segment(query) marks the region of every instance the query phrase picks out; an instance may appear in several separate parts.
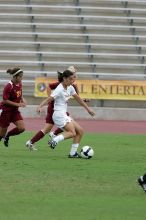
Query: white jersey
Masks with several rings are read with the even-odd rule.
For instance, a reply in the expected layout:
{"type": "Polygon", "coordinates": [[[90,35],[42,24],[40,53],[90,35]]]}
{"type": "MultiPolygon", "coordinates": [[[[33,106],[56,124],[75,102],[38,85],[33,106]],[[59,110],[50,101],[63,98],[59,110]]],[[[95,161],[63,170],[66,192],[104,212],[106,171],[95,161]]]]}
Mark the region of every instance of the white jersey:
{"type": "Polygon", "coordinates": [[[67,89],[64,88],[61,82],[52,93],[51,96],[52,97],[54,98],[54,111],[60,111],[67,112],[67,103],[69,99],[70,99],[72,95],[76,94],[76,92],[73,86],[71,85],[67,87],[67,89]]]}

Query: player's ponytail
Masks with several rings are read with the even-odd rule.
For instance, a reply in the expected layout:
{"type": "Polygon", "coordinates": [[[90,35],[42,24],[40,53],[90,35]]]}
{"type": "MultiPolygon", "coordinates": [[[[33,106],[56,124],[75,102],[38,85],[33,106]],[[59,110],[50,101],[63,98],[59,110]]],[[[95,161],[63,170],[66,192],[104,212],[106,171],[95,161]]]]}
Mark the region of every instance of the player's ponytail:
{"type": "Polygon", "coordinates": [[[7,72],[7,73],[11,75],[12,73],[12,69],[8,69],[7,72]]]}
{"type": "Polygon", "coordinates": [[[58,72],[58,81],[61,82],[63,81],[63,73],[62,73],[58,71],[57,74],[58,72]]]}
{"type": "Polygon", "coordinates": [[[58,71],[57,74],[58,72],[58,80],[60,83],[63,82],[63,78],[67,78],[73,75],[74,73],[69,70],[66,70],[62,73],[58,71]]]}
{"type": "Polygon", "coordinates": [[[7,72],[9,74],[13,76],[13,77],[21,73],[23,73],[23,71],[19,68],[15,68],[11,69],[8,69],[7,72]]]}

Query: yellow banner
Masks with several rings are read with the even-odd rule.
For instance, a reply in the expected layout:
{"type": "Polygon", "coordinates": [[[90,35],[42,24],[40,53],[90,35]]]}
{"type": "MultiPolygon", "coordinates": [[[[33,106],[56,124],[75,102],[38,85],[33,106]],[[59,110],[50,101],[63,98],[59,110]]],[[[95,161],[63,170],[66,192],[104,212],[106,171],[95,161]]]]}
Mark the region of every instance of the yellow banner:
{"type": "MultiPolygon", "coordinates": [[[[102,99],[121,100],[146,100],[146,81],[140,81],[120,80],[112,80],[114,81],[108,80],[76,80],[76,83],[78,87],[80,94],[81,98],[98,99],[102,99]]],[[[54,79],[53,79],[41,77],[35,79],[35,96],[38,97],[47,97],[47,88],[49,83],[56,82],[56,80],[54,79]]]]}

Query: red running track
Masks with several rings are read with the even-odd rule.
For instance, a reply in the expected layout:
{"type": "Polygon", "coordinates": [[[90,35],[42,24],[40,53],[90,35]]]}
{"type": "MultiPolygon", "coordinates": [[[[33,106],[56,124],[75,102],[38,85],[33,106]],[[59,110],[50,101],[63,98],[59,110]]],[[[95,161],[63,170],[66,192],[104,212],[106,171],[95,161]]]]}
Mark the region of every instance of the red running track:
{"type": "MultiPolygon", "coordinates": [[[[136,134],[146,134],[146,122],[140,121],[110,121],[92,120],[87,120],[77,119],[78,123],[84,128],[85,132],[94,133],[111,133],[136,134]]],[[[25,119],[26,130],[31,131],[37,131],[43,128],[45,121],[43,118],[35,118],[32,119],[28,118],[30,119],[25,119]]]]}

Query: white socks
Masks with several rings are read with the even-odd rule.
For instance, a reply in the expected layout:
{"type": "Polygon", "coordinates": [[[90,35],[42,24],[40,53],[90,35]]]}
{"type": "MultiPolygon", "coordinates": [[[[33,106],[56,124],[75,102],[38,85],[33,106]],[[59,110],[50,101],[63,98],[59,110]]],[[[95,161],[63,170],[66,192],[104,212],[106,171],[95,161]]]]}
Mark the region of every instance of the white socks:
{"type": "Polygon", "coordinates": [[[70,151],[70,155],[73,156],[77,151],[79,144],[80,143],[75,143],[77,144],[72,144],[71,150],[70,151]]]}
{"type": "Polygon", "coordinates": [[[57,143],[63,140],[64,140],[64,136],[61,134],[57,136],[52,139],[57,143]]]}
{"type": "Polygon", "coordinates": [[[140,176],[141,181],[143,182],[143,176],[140,176]]]}
{"type": "MultiPolygon", "coordinates": [[[[72,144],[70,151],[70,155],[72,156],[76,153],[79,146],[79,143],[74,143],[76,144],[72,144]]],[[[61,134],[57,136],[52,139],[54,141],[57,143],[64,140],[64,136],[61,134]]]]}

